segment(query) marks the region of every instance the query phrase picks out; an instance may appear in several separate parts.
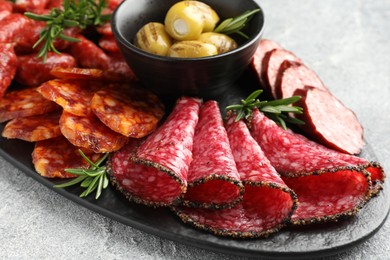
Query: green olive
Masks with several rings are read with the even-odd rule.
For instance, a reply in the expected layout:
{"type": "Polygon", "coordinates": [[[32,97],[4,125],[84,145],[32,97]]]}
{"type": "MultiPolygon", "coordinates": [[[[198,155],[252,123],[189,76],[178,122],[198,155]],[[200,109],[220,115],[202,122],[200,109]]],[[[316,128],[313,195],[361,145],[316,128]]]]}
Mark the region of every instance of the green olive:
{"type": "Polygon", "coordinates": [[[204,27],[204,23],[202,18],[202,14],[196,6],[187,2],[191,1],[182,1],[173,5],[168,11],[166,15],[164,23],[166,31],[170,36],[176,40],[194,40],[198,38],[202,32],[204,27]]]}
{"type": "Polygon", "coordinates": [[[159,55],[166,56],[167,53],[172,44],[172,40],[170,36],[166,33],[164,25],[160,23],[152,22],[145,25],[137,32],[135,40],[135,45],[141,49],[147,52],[159,55]]]}
{"type": "Polygon", "coordinates": [[[201,34],[199,38],[198,39],[199,41],[215,45],[218,49],[218,53],[224,53],[232,50],[237,48],[237,44],[234,39],[224,34],[211,32],[207,32],[202,34],[201,34]]]}
{"type": "Polygon", "coordinates": [[[181,41],[172,45],[168,52],[168,56],[170,57],[187,58],[196,58],[210,56],[218,54],[218,50],[217,49],[214,45],[198,41],[181,41]]]}
{"type": "Polygon", "coordinates": [[[186,1],[189,5],[193,5],[196,6],[201,13],[202,19],[204,23],[203,33],[204,32],[209,32],[213,31],[216,25],[219,21],[220,19],[217,13],[208,5],[202,2],[198,1],[186,1]]]}

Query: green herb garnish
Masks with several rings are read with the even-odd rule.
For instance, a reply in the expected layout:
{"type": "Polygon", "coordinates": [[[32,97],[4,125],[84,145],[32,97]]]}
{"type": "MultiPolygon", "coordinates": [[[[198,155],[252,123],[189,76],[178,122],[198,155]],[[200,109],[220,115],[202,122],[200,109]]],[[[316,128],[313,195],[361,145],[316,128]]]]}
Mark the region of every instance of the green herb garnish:
{"type": "Polygon", "coordinates": [[[236,117],[235,121],[238,121],[244,118],[247,119],[251,116],[253,109],[257,108],[267,116],[273,120],[278,124],[285,129],[287,129],[286,122],[296,124],[304,124],[303,121],[289,116],[289,113],[298,114],[302,114],[302,108],[297,106],[292,106],[290,105],[298,101],[302,97],[298,96],[294,96],[289,98],[281,99],[270,101],[261,101],[257,98],[262,92],[262,90],[258,90],[251,93],[245,100],[241,100],[241,104],[237,104],[228,106],[226,108],[227,111],[236,111],[236,117]]]}
{"type": "Polygon", "coordinates": [[[111,16],[110,14],[101,14],[106,4],[106,0],[64,0],[62,9],[57,8],[51,9],[50,13],[41,15],[29,12],[25,12],[24,15],[31,19],[46,22],[46,27],[41,31],[39,40],[34,44],[33,49],[42,43],[41,48],[37,56],[41,58],[45,61],[48,52],[52,51],[56,53],[61,53],[55,48],[54,43],[55,39],[60,39],[72,42],[80,41],[79,39],[63,34],[63,29],[71,27],[77,27],[84,29],[91,25],[98,26],[110,20],[111,16]]]}
{"type": "Polygon", "coordinates": [[[97,189],[95,199],[99,198],[103,189],[107,189],[109,182],[105,165],[100,166],[108,157],[109,153],[107,153],[100,159],[95,163],[90,160],[80,149],[79,151],[80,155],[90,164],[90,168],[86,169],[79,169],[73,168],[69,169],[65,169],[65,171],[72,174],[78,175],[80,176],[68,182],[61,184],[53,186],[59,188],[63,188],[72,186],[79,183],[81,187],[85,188],[85,191],[80,194],[80,197],[86,197],[97,189]]]}
{"type": "Polygon", "coordinates": [[[249,38],[246,34],[241,31],[246,25],[247,23],[254,14],[260,11],[260,9],[255,9],[251,11],[247,11],[240,15],[234,18],[229,18],[221,22],[214,30],[214,32],[218,33],[229,34],[234,34],[234,33],[238,34],[247,39],[249,39],[249,38]]]}

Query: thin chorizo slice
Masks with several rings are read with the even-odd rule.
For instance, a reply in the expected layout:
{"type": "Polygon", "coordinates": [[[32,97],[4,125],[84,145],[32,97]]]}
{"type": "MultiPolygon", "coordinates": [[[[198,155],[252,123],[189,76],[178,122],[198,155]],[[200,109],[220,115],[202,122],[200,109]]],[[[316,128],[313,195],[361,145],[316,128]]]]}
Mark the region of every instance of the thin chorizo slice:
{"type": "Polygon", "coordinates": [[[17,90],[6,93],[4,97],[0,101],[0,122],[4,122],[15,118],[31,116],[45,114],[60,109],[60,106],[53,102],[44,98],[41,94],[36,91],[36,88],[27,88],[29,89],[17,90]]]}
{"type": "MultiPolygon", "coordinates": [[[[72,168],[89,168],[89,165],[80,154],[77,147],[73,146],[67,139],[62,136],[37,142],[32,153],[32,159],[36,172],[45,178],[73,178],[78,176],[76,175],[65,172],[65,169],[72,168]]],[[[94,161],[98,160],[101,156],[85,149],[83,149],[84,154],[94,161]]]]}
{"type": "Polygon", "coordinates": [[[86,68],[75,68],[77,67],[69,68],[55,67],[49,72],[55,77],[61,79],[71,79],[92,80],[99,80],[103,79],[103,70],[98,69],[86,68]]]}
{"type": "Polygon", "coordinates": [[[128,138],[120,134],[113,131],[106,126],[94,115],[84,116],[80,117],[67,112],[63,111],[59,122],[61,133],[74,145],[78,147],[82,147],[97,153],[104,153],[116,151],[123,147],[128,142],[128,138]]]}
{"type": "Polygon", "coordinates": [[[5,127],[2,133],[3,137],[11,139],[19,139],[30,142],[34,142],[49,139],[56,137],[61,136],[59,125],[59,121],[61,113],[58,111],[53,113],[21,118],[16,118],[8,122],[5,127]]]}
{"type": "Polygon", "coordinates": [[[156,129],[157,126],[164,114],[164,106],[155,94],[135,84],[110,84],[109,86],[96,92],[91,101],[90,105],[92,110],[99,119],[112,130],[122,134],[122,135],[134,138],[141,138],[149,134],[156,129]]]}

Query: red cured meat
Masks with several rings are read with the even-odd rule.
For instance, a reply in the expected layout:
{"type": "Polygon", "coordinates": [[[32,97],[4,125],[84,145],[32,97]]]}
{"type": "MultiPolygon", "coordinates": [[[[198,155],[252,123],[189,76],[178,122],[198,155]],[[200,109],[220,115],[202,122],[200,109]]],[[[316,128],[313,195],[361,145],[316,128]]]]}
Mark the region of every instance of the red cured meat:
{"type": "Polygon", "coordinates": [[[305,121],[305,125],[301,128],[313,139],[333,149],[350,154],[359,154],[364,145],[363,134],[363,128],[357,118],[353,111],[350,110],[328,91],[324,91],[320,89],[312,87],[306,87],[305,89],[296,91],[293,95],[301,95],[303,98],[296,103],[303,108],[303,114],[298,116],[301,120],[305,121]]]}
{"type": "MultiPolygon", "coordinates": [[[[83,168],[87,169],[90,165],[83,159],[79,152],[79,148],[75,147],[70,143],[62,136],[56,138],[50,139],[37,142],[33,151],[32,156],[33,162],[35,169],[41,176],[49,178],[73,178],[78,176],[64,171],[65,169],[72,168],[83,168]]],[[[84,154],[88,156],[92,161],[97,161],[101,156],[85,149],[83,149],[84,154]]]]}
{"type": "Polygon", "coordinates": [[[182,97],[177,102],[172,112],[162,126],[160,127],[145,140],[135,152],[134,149],[134,143],[130,143],[126,148],[114,154],[110,160],[110,177],[115,187],[131,200],[140,203],[152,206],[164,206],[171,205],[180,201],[186,191],[187,185],[187,175],[189,166],[192,159],[193,138],[196,125],[198,121],[198,115],[201,101],[194,98],[182,97]]]}
{"type": "Polygon", "coordinates": [[[6,0],[0,0],[0,21],[13,12],[13,6],[11,2],[6,0]]]}
{"type": "Polygon", "coordinates": [[[263,59],[262,72],[261,72],[263,83],[270,89],[271,93],[274,98],[279,98],[277,95],[276,85],[282,63],[286,60],[292,61],[298,63],[303,63],[301,59],[300,59],[292,53],[286,50],[282,49],[274,49],[266,54],[263,59]]]}
{"type": "Polygon", "coordinates": [[[54,78],[54,76],[49,72],[54,68],[70,68],[76,66],[76,62],[74,58],[68,54],[63,53],[61,54],[57,54],[52,52],[48,52],[45,63],[41,58],[36,58],[36,54],[32,54],[18,57],[18,63],[16,75],[15,80],[24,85],[31,86],[38,86],[43,83],[54,78]]]}
{"type": "Polygon", "coordinates": [[[12,120],[7,123],[2,133],[2,136],[7,138],[14,139],[19,139],[31,142],[34,142],[49,139],[56,137],[61,136],[61,133],[59,127],[59,120],[61,113],[59,112],[53,112],[53,113],[35,116],[21,118],[17,118],[12,120]]]}
{"type": "Polygon", "coordinates": [[[187,206],[207,208],[224,208],[231,207],[242,199],[243,191],[243,187],[234,161],[226,131],[224,127],[220,111],[217,102],[212,100],[206,102],[202,107],[200,111],[199,121],[195,131],[193,153],[193,161],[191,162],[188,174],[188,189],[184,199],[183,204],[187,206]]]}
{"type": "Polygon", "coordinates": [[[287,60],[282,63],[281,68],[281,72],[278,78],[276,85],[276,92],[278,98],[287,98],[293,96],[295,91],[306,88],[304,86],[310,86],[318,88],[328,92],[327,88],[324,84],[314,71],[302,64],[296,63],[287,60]]]}
{"type": "Polygon", "coordinates": [[[26,12],[41,13],[45,11],[46,7],[49,2],[49,0],[15,0],[15,9],[19,12],[21,13],[26,12]]]}
{"type": "Polygon", "coordinates": [[[101,83],[96,81],[70,80],[57,79],[55,80],[51,80],[41,85],[37,90],[41,95],[49,100],[56,102],[59,105],[66,111],[72,114],[80,116],[87,116],[93,113],[92,112],[90,106],[90,102],[96,92],[104,86],[101,83]]]}
{"type": "Polygon", "coordinates": [[[159,122],[164,115],[164,106],[155,94],[138,85],[132,84],[110,84],[110,85],[96,92],[91,101],[90,106],[95,115],[107,126],[114,131],[126,136],[134,138],[141,138],[147,136],[157,128],[159,122]]]}
{"type": "Polygon", "coordinates": [[[111,10],[115,10],[119,5],[120,4],[125,0],[108,0],[108,6],[111,10]]]}
{"type": "Polygon", "coordinates": [[[115,38],[113,35],[108,36],[104,35],[99,40],[99,46],[106,51],[111,52],[119,53],[120,52],[117,45],[115,38]]]}
{"type": "Polygon", "coordinates": [[[108,22],[104,24],[97,27],[96,28],[97,32],[102,35],[105,36],[113,36],[112,27],[111,29],[111,24],[108,22]]]}
{"type": "Polygon", "coordinates": [[[367,200],[370,194],[371,182],[369,175],[365,170],[357,166],[352,166],[340,157],[327,153],[327,149],[319,150],[318,146],[314,147],[310,142],[305,142],[304,138],[298,136],[290,131],[285,131],[257,110],[255,110],[251,122],[251,132],[254,138],[259,144],[267,157],[278,172],[282,175],[285,182],[297,195],[300,203],[298,208],[292,219],[293,224],[305,224],[315,222],[335,220],[340,217],[353,215],[367,200]]]}
{"type": "Polygon", "coordinates": [[[72,43],[69,51],[72,56],[75,57],[80,67],[87,68],[95,68],[105,70],[109,69],[110,59],[105,52],[101,49],[93,42],[80,35],[80,36],[76,37],[81,40],[80,42],[72,43]]]}
{"type": "Polygon", "coordinates": [[[217,210],[197,209],[182,207],[174,207],[177,214],[186,222],[194,225],[202,229],[208,230],[217,235],[237,237],[245,238],[250,237],[265,237],[279,230],[289,220],[297,205],[297,201],[296,196],[293,191],[286,186],[276,171],[271,165],[259,146],[250,134],[246,125],[243,121],[235,122],[233,118],[230,118],[226,126],[230,144],[241,180],[245,186],[245,192],[242,202],[230,209],[217,210]]]}
{"type": "Polygon", "coordinates": [[[4,44],[0,43],[0,98],[3,97],[6,91],[10,85],[15,75],[17,66],[17,58],[12,44],[4,44]]]}
{"type": "Polygon", "coordinates": [[[104,78],[109,81],[114,82],[133,82],[137,81],[136,75],[134,73],[125,61],[120,53],[111,53],[109,57],[109,62],[108,69],[104,71],[104,78]]]}
{"type": "Polygon", "coordinates": [[[74,68],[76,67],[71,68],[67,68],[55,67],[57,68],[53,68],[50,72],[54,77],[62,79],[71,79],[92,80],[100,80],[104,79],[103,75],[103,71],[99,69],[81,68],[74,68]]]}
{"type": "Polygon", "coordinates": [[[40,94],[36,90],[36,88],[29,88],[22,90],[7,92],[4,97],[0,101],[0,123],[16,118],[23,117],[45,114],[60,109],[60,107],[55,103],[46,99],[40,94]]]}
{"type": "Polygon", "coordinates": [[[9,15],[0,20],[0,43],[14,43],[18,44],[18,37],[19,37],[25,33],[25,28],[28,27],[32,20],[21,14],[15,13],[13,13],[9,15]]]}

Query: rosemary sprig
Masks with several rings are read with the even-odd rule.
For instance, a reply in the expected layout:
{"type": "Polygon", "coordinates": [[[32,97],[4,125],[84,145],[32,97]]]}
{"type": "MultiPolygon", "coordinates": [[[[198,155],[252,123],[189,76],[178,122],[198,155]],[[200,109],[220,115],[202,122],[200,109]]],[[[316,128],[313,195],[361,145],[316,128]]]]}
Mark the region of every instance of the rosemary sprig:
{"type": "Polygon", "coordinates": [[[214,30],[214,32],[219,33],[227,34],[231,34],[235,33],[238,34],[247,39],[249,38],[246,34],[241,31],[246,25],[249,20],[251,19],[254,14],[260,11],[260,9],[256,9],[249,11],[249,10],[238,16],[234,18],[230,18],[226,19],[219,24],[214,30]]]}
{"type": "Polygon", "coordinates": [[[67,36],[63,32],[65,28],[73,27],[77,27],[84,29],[91,25],[100,25],[110,20],[111,14],[101,14],[106,4],[106,0],[64,0],[63,4],[63,8],[55,8],[51,10],[49,14],[37,14],[29,12],[25,12],[24,15],[31,19],[46,22],[46,25],[40,33],[40,37],[33,47],[35,48],[42,43],[41,48],[37,56],[41,58],[45,61],[47,56],[47,53],[51,51],[59,53],[54,44],[55,39],[60,39],[72,42],[77,42],[79,39],[67,36]]]}
{"type": "Polygon", "coordinates": [[[95,200],[100,197],[102,190],[107,188],[109,183],[105,165],[100,166],[107,158],[109,154],[107,153],[95,163],[90,160],[80,149],[79,151],[80,155],[91,165],[88,169],[76,169],[78,168],[65,169],[65,171],[72,174],[78,175],[80,176],[68,182],[61,184],[53,186],[59,188],[63,188],[72,186],[79,183],[81,187],[85,188],[84,192],[80,193],[80,197],[85,197],[87,196],[96,190],[95,200]]]}
{"type": "Polygon", "coordinates": [[[237,104],[228,106],[226,108],[227,111],[236,111],[236,117],[235,121],[238,121],[244,118],[247,119],[250,117],[254,108],[257,108],[261,111],[268,117],[275,121],[278,124],[285,129],[287,129],[286,122],[296,124],[304,124],[304,122],[296,118],[290,117],[288,113],[301,114],[302,112],[302,108],[297,106],[292,106],[290,105],[298,101],[302,97],[298,96],[294,96],[289,98],[281,99],[270,101],[261,101],[257,98],[262,92],[262,90],[257,90],[252,93],[245,99],[241,100],[241,104],[237,104]]]}

